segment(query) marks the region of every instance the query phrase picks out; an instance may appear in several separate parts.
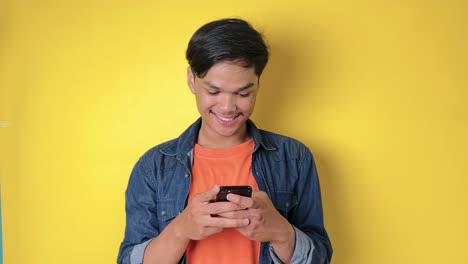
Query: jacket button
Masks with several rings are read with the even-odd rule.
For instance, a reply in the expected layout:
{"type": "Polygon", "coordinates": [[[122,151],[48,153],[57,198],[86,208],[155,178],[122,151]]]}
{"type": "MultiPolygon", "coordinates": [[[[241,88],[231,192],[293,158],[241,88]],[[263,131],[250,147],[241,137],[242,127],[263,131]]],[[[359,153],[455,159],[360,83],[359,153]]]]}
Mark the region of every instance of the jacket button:
{"type": "Polygon", "coordinates": [[[287,201],[285,204],[286,207],[289,207],[290,205],[289,201],[288,203],[287,201]]]}
{"type": "Polygon", "coordinates": [[[186,178],[190,177],[189,176],[189,174],[187,173],[183,176],[186,178]]]}
{"type": "Polygon", "coordinates": [[[161,212],[162,217],[163,216],[166,215],[166,211],[164,210],[162,211],[161,212]]]}

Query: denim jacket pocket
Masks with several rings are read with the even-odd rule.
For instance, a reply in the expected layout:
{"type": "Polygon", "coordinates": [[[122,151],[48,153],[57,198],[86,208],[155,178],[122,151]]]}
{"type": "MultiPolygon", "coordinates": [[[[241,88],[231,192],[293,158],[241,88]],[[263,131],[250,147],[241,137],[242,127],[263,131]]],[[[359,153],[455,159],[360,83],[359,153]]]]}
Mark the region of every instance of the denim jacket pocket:
{"type": "Polygon", "coordinates": [[[288,218],[288,215],[291,209],[293,209],[298,203],[298,201],[296,197],[293,192],[275,192],[272,201],[274,204],[276,209],[286,218],[288,218]]]}
{"type": "Polygon", "coordinates": [[[176,203],[176,200],[172,199],[168,200],[160,200],[156,203],[158,203],[157,210],[158,218],[159,222],[163,224],[163,225],[167,225],[169,221],[176,217],[179,213],[178,207],[176,203]]]}

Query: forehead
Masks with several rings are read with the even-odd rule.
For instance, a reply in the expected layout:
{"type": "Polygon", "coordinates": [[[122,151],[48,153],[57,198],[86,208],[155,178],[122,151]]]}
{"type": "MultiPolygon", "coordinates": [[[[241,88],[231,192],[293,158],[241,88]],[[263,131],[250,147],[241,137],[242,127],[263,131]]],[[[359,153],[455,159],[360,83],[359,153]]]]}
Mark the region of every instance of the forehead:
{"type": "Polygon", "coordinates": [[[234,62],[226,61],[217,63],[211,67],[203,78],[200,78],[204,81],[219,85],[236,84],[243,86],[248,83],[252,83],[256,84],[258,77],[255,73],[254,67],[245,68],[240,62],[234,62]]]}

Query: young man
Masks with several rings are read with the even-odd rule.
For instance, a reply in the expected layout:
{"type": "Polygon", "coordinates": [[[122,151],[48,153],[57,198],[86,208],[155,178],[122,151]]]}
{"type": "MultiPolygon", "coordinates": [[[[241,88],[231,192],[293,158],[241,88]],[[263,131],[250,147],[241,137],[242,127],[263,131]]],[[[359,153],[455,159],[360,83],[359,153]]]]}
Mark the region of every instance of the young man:
{"type": "Polygon", "coordinates": [[[127,221],[124,240],[121,245],[117,263],[202,263],[206,264],[251,263],[330,263],[332,248],[324,226],[319,184],[312,155],[306,146],[293,139],[258,129],[249,118],[253,112],[261,74],[268,60],[268,49],[261,35],[246,22],[238,19],[223,19],[206,24],[196,31],[190,40],[186,54],[189,65],[187,72],[188,85],[196,100],[201,117],[176,139],[157,146],[145,153],[136,164],[130,178],[126,194],[126,209],[127,221]],[[228,202],[213,202],[222,185],[251,185],[254,191],[251,198],[232,194],[227,195],[228,202]]]}

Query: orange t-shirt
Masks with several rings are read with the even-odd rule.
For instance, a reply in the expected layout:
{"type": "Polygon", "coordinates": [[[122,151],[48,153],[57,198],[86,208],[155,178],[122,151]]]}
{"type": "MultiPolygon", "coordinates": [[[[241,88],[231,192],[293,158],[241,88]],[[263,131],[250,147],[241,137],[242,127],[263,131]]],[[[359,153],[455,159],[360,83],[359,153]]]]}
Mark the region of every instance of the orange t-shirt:
{"type": "MultiPolygon", "coordinates": [[[[202,147],[197,144],[194,148],[194,160],[192,168],[192,179],[189,196],[189,201],[195,194],[206,191],[214,185],[250,185],[253,190],[258,190],[257,184],[252,174],[251,167],[251,160],[254,147],[254,142],[252,139],[246,142],[228,149],[211,149],[202,147]]],[[[232,264],[236,263],[251,264],[258,263],[260,248],[260,242],[249,239],[238,232],[235,229],[229,228],[202,240],[194,240],[190,241],[186,251],[187,260],[189,264],[232,264]]]]}

